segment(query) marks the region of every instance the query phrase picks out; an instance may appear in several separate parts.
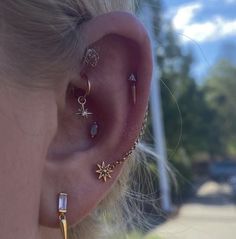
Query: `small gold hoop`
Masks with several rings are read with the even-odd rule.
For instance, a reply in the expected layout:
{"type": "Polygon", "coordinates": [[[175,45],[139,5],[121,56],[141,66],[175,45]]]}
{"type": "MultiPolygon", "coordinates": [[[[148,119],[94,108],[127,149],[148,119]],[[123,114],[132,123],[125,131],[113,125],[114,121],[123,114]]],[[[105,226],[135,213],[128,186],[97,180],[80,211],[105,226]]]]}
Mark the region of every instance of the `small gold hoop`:
{"type": "Polygon", "coordinates": [[[84,98],[88,96],[89,96],[89,95],[91,91],[91,84],[88,78],[84,73],[82,76],[81,74],[81,78],[84,78],[85,79],[87,83],[87,87],[86,91],[84,95],[84,98]]]}
{"type": "Polygon", "coordinates": [[[88,78],[86,76],[87,80],[86,78],[87,82],[87,89],[84,97],[88,96],[90,94],[91,90],[91,84],[88,78]]]}

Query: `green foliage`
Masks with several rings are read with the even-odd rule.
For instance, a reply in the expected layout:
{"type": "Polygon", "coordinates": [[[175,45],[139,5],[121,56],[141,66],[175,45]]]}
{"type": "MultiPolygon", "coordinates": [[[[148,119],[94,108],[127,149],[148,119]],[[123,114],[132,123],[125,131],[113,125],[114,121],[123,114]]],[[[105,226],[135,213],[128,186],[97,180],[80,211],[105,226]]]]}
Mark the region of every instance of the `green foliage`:
{"type": "Polygon", "coordinates": [[[190,157],[200,151],[209,152],[210,154],[222,152],[220,137],[220,129],[215,110],[209,107],[204,95],[205,92],[197,86],[191,75],[190,71],[193,61],[193,57],[190,51],[184,54],[179,46],[173,30],[170,25],[165,35],[164,54],[158,57],[163,84],[161,89],[162,97],[164,121],[168,148],[175,149],[181,136],[181,145],[190,157]]]}
{"type": "Polygon", "coordinates": [[[174,202],[178,204],[178,203],[182,202],[183,197],[187,196],[192,189],[192,183],[191,183],[193,179],[192,169],[192,165],[190,160],[184,148],[179,148],[174,157],[170,159],[171,167],[174,174],[174,179],[172,180],[171,187],[172,199],[173,197],[174,202]]]}
{"type": "Polygon", "coordinates": [[[221,139],[227,154],[236,155],[236,126],[235,122],[236,118],[236,93],[235,95],[236,89],[236,83],[235,79],[236,73],[236,66],[229,62],[225,60],[221,60],[214,66],[210,70],[205,84],[203,88],[205,93],[206,100],[212,109],[218,114],[219,126],[222,132],[221,139]]]}
{"type": "MultiPolygon", "coordinates": [[[[196,84],[195,80],[191,74],[191,69],[194,62],[194,56],[190,49],[185,51],[181,48],[171,24],[165,21],[162,17],[162,5],[160,0],[145,0],[152,6],[153,14],[153,25],[155,41],[159,44],[156,54],[156,62],[158,66],[161,80],[161,90],[163,117],[169,159],[173,167],[177,170],[176,177],[180,190],[187,191],[193,177],[192,172],[192,161],[196,158],[193,156],[203,154],[212,156],[217,155],[225,155],[227,151],[232,154],[236,154],[236,124],[233,123],[236,119],[236,93],[236,82],[234,78],[236,74],[236,67],[226,62],[221,62],[214,67],[210,72],[206,85],[202,88],[196,84]]],[[[151,137],[145,136],[149,143],[153,143],[151,137]]],[[[149,129],[152,130],[151,121],[149,121],[149,129]]],[[[139,1],[141,6],[142,1],[139,1]]]]}
{"type": "Polygon", "coordinates": [[[199,87],[195,81],[191,74],[191,69],[194,62],[194,58],[191,51],[183,51],[176,37],[176,35],[170,23],[161,21],[159,17],[154,17],[153,22],[153,27],[155,30],[155,39],[158,43],[156,60],[159,67],[159,74],[161,78],[161,89],[163,116],[168,153],[169,159],[176,175],[177,185],[179,190],[175,191],[176,188],[173,182],[173,198],[179,193],[185,194],[191,186],[191,182],[193,178],[192,162],[195,154],[206,152],[208,155],[223,154],[225,149],[223,141],[221,123],[218,112],[215,108],[210,106],[205,96],[205,89],[199,87]],[[165,28],[160,27],[165,24],[165,28]]]}

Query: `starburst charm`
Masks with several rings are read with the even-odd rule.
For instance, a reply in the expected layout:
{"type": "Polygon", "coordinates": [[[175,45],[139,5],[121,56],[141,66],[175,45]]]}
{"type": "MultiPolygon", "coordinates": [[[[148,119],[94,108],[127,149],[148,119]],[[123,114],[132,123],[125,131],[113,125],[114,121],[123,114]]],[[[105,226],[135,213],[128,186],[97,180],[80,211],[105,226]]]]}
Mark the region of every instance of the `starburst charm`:
{"type": "Polygon", "coordinates": [[[99,180],[103,179],[105,183],[107,180],[107,178],[112,178],[111,174],[113,171],[110,166],[110,164],[106,165],[105,164],[104,160],[101,165],[99,164],[97,164],[98,170],[95,172],[99,174],[98,178],[99,180]]]}
{"type": "Polygon", "coordinates": [[[87,110],[89,109],[80,108],[82,109],[79,109],[77,113],[75,114],[77,114],[84,118],[88,118],[89,115],[92,115],[92,113],[87,110]]]}

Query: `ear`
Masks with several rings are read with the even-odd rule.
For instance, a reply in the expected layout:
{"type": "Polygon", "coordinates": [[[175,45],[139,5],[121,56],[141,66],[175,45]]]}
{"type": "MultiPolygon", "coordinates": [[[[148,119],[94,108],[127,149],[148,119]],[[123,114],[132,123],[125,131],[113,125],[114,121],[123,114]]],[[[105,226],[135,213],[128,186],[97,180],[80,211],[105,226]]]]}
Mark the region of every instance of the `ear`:
{"type": "Polygon", "coordinates": [[[112,164],[118,160],[122,159],[133,145],[139,134],[148,102],[150,82],[152,71],[152,59],[149,39],[144,27],[133,15],[121,12],[113,12],[96,17],[83,25],[81,31],[89,47],[95,48],[99,55],[99,61],[96,67],[91,67],[83,65],[78,66],[78,75],[69,81],[57,95],[64,98],[58,107],[58,126],[56,134],[48,149],[48,154],[45,165],[42,188],[40,212],[40,223],[45,226],[58,227],[57,214],[57,196],[60,191],[68,194],[68,210],[67,217],[70,225],[77,223],[90,213],[107,194],[121,172],[123,165],[118,165],[106,183],[99,179],[96,173],[97,165],[104,161],[107,164],[112,164]],[[84,94],[87,88],[86,79],[80,77],[81,73],[85,74],[91,84],[91,90],[85,106],[93,114],[84,119],[75,114],[79,108],[78,97],[84,94]],[[132,84],[127,80],[132,73],[137,77],[136,88],[137,99],[135,105],[132,99],[132,84]],[[98,124],[98,135],[94,138],[90,137],[90,128],[94,121],[98,124]],[[68,85],[76,87],[73,94],[68,89],[68,85]]]}

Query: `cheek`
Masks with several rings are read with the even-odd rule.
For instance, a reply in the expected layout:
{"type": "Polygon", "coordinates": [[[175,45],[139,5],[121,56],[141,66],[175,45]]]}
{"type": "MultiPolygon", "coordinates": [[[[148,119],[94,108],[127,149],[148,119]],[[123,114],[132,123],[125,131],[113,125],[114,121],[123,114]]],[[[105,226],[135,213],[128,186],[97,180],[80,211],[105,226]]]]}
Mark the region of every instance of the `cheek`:
{"type": "MultiPolygon", "coordinates": [[[[0,148],[1,156],[0,161],[1,165],[0,170],[0,196],[1,200],[0,210],[8,210],[8,212],[16,212],[20,215],[28,215],[32,218],[32,211],[37,212],[40,192],[43,167],[46,159],[47,148],[52,138],[56,128],[56,114],[55,105],[53,105],[52,97],[48,95],[41,96],[40,98],[32,96],[30,97],[26,95],[17,97],[17,93],[12,97],[8,98],[0,92],[0,148]],[[34,103],[38,101],[38,105],[34,103]],[[5,205],[3,209],[1,205],[5,205]],[[39,99],[44,99],[40,101],[39,99]]],[[[15,217],[18,215],[11,215],[15,217]]]]}

